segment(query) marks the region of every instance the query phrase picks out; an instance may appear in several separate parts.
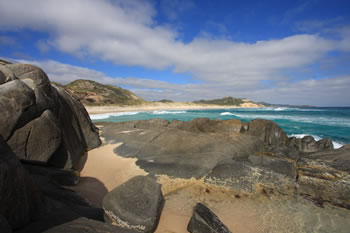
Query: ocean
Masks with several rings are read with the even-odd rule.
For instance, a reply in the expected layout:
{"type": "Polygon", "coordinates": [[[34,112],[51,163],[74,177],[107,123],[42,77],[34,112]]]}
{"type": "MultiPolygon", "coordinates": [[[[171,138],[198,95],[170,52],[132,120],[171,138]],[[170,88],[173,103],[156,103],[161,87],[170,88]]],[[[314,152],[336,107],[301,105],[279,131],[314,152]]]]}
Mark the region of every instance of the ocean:
{"type": "Polygon", "coordinates": [[[269,107],[265,108],[235,108],[208,110],[176,110],[137,112],[126,112],[89,115],[94,122],[119,122],[159,118],[169,120],[176,120],[189,121],[195,118],[201,118],[220,119],[224,120],[231,119],[237,119],[245,122],[260,118],[275,121],[289,136],[302,137],[306,135],[311,135],[317,140],[325,138],[331,138],[335,148],[339,148],[345,144],[350,144],[350,107],[333,107],[307,108],[285,107],[269,107]]]}

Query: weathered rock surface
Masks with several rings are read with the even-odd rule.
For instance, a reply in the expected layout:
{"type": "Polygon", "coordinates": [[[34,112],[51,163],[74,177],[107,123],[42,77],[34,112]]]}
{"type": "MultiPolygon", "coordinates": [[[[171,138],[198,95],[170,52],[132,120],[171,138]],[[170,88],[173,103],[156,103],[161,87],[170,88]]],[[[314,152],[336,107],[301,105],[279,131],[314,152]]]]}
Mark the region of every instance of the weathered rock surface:
{"type": "Polygon", "coordinates": [[[147,233],[154,232],[158,224],[164,203],[164,199],[161,190],[161,186],[152,179],[145,176],[136,176],[112,190],[111,192],[106,195],[103,201],[103,207],[105,211],[105,220],[126,229],[129,229],[147,233]]]}
{"type": "Polygon", "coordinates": [[[20,159],[62,168],[79,170],[87,150],[97,147],[101,143],[96,128],[92,123],[83,105],[63,89],[51,86],[50,82],[45,72],[38,67],[26,64],[5,64],[0,64],[0,71],[6,78],[5,83],[0,85],[0,111],[2,114],[0,121],[0,134],[7,142],[12,149],[20,159]]]}
{"type": "Polygon", "coordinates": [[[194,208],[194,212],[187,227],[187,230],[191,233],[231,233],[231,232],[220,220],[212,211],[203,204],[202,203],[198,203],[194,208]]]}
{"type": "Polygon", "coordinates": [[[45,233],[63,233],[61,232],[68,233],[97,233],[95,232],[102,233],[139,233],[138,231],[125,229],[105,223],[93,220],[86,218],[79,218],[79,219],[60,225],[50,229],[50,230],[45,231],[45,233]]]}
{"type": "Polygon", "coordinates": [[[165,175],[178,178],[203,178],[207,183],[229,187],[239,192],[249,193],[262,192],[269,194],[274,192],[291,195],[299,194],[319,202],[327,202],[343,207],[350,208],[348,197],[350,192],[349,177],[350,165],[349,153],[349,146],[334,150],[330,139],[316,141],[311,137],[307,136],[301,139],[288,138],[284,131],[274,122],[265,120],[254,120],[248,124],[235,120],[224,121],[204,119],[197,119],[187,122],[152,119],[152,120],[117,123],[98,123],[105,126],[102,130],[102,136],[106,138],[106,143],[120,143],[121,145],[114,149],[115,153],[121,156],[138,158],[136,164],[152,175],[165,175]]]}
{"type": "Polygon", "coordinates": [[[79,180],[79,170],[85,161],[87,150],[97,147],[101,142],[96,128],[92,123],[83,105],[62,88],[52,86],[45,72],[36,66],[24,64],[11,64],[1,60],[0,65],[0,183],[0,232],[7,231],[7,225],[15,232],[42,232],[55,226],[82,217],[103,221],[103,209],[93,207],[73,191],[62,186],[76,185],[79,180]]]}

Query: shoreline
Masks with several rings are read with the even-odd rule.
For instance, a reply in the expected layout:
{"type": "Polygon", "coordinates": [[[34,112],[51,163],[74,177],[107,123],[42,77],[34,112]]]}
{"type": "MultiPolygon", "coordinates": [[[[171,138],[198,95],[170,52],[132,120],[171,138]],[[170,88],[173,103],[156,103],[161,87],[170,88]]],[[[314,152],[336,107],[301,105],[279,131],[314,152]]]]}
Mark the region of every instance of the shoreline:
{"type": "Polygon", "coordinates": [[[121,106],[114,105],[98,106],[84,106],[86,109],[89,115],[105,114],[109,113],[130,112],[143,112],[159,110],[199,110],[220,109],[244,108],[260,108],[265,106],[246,103],[241,106],[227,105],[224,106],[222,105],[203,105],[188,103],[153,103],[155,104],[145,105],[121,106]]]}

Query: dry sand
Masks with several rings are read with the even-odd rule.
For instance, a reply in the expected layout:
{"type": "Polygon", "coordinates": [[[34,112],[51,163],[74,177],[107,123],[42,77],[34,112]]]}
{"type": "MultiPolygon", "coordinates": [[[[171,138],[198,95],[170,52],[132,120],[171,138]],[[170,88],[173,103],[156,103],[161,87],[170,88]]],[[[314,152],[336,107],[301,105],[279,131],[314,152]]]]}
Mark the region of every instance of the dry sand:
{"type": "MultiPolygon", "coordinates": [[[[211,109],[220,109],[235,108],[239,108],[236,106],[232,106],[210,105],[202,105],[190,103],[153,103],[151,104],[140,105],[128,106],[115,106],[117,105],[109,106],[85,106],[89,114],[103,114],[107,113],[126,112],[144,111],[165,110],[178,110],[211,109]]],[[[245,103],[240,107],[247,108],[251,108],[264,107],[261,105],[257,105],[249,103],[245,103]]]]}

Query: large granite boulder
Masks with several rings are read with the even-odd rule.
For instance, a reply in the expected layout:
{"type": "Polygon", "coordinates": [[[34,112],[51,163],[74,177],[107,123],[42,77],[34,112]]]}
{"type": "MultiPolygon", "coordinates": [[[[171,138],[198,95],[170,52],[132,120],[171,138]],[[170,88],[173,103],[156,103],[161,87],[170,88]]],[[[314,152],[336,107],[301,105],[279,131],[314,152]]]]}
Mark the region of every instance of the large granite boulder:
{"type": "Polygon", "coordinates": [[[157,183],[151,178],[144,176],[136,176],[124,183],[114,189],[106,195],[103,201],[103,207],[105,211],[105,218],[106,222],[111,222],[116,225],[124,228],[138,231],[148,233],[154,232],[157,227],[164,203],[164,199],[161,190],[161,185],[157,183]]]}
{"type": "Polygon", "coordinates": [[[203,204],[202,203],[198,203],[194,208],[194,212],[187,227],[187,230],[191,233],[231,233],[231,232],[220,220],[210,209],[203,204]]]}
{"type": "Polygon", "coordinates": [[[0,85],[0,110],[3,114],[0,120],[0,134],[6,141],[19,158],[28,162],[39,163],[61,168],[79,170],[86,155],[86,151],[99,146],[101,142],[96,128],[92,123],[87,112],[81,103],[77,100],[67,91],[59,87],[52,86],[45,72],[38,67],[26,64],[14,64],[4,63],[0,65],[0,71],[6,78],[5,83],[0,85]]]}
{"type": "Polygon", "coordinates": [[[29,223],[30,221],[39,219],[46,209],[46,205],[39,188],[25,170],[16,156],[8,146],[6,142],[0,137],[0,207],[0,216],[3,216],[11,227],[13,229],[21,227],[29,223]]]}
{"type": "Polygon", "coordinates": [[[318,141],[317,141],[311,136],[305,136],[302,138],[291,137],[287,142],[288,146],[296,148],[298,151],[303,152],[307,152],[307,153],[311,152],[315,152],[325,150],[334,149],[332,141],[330,138],[322,139],[318,141]]]}

